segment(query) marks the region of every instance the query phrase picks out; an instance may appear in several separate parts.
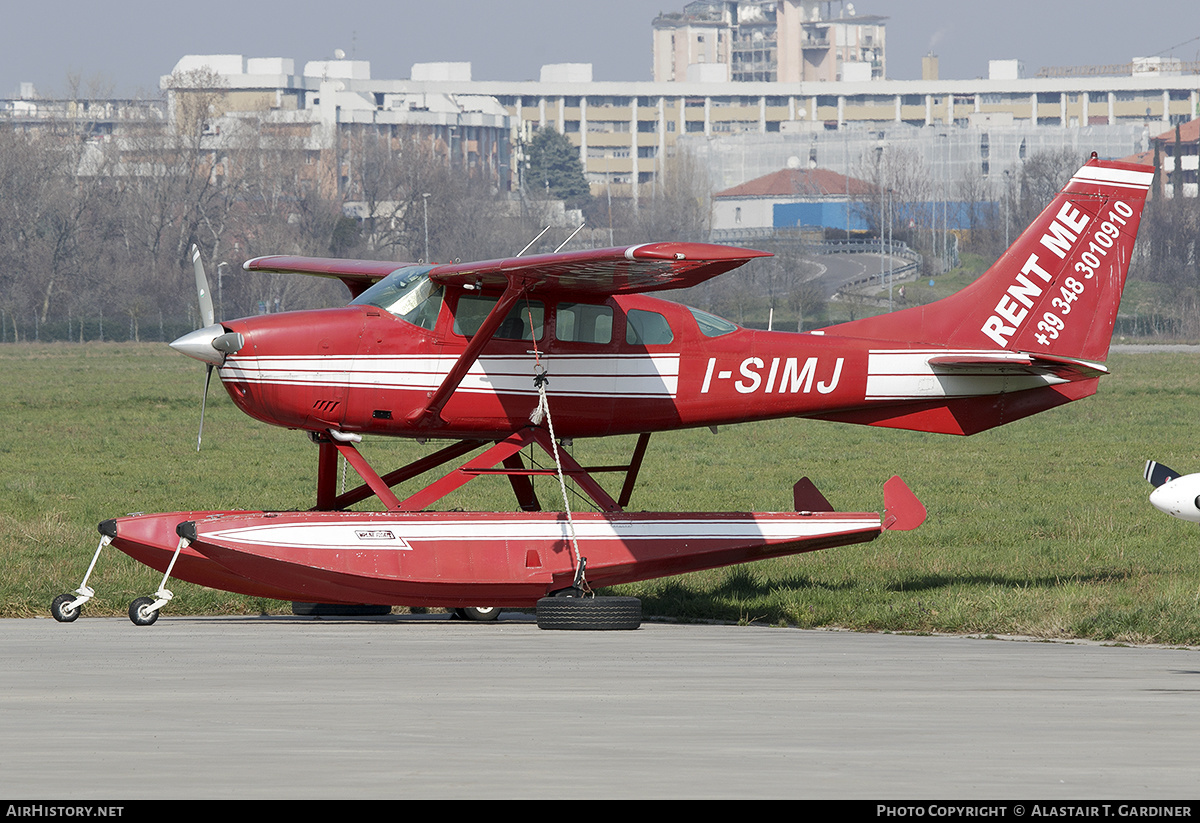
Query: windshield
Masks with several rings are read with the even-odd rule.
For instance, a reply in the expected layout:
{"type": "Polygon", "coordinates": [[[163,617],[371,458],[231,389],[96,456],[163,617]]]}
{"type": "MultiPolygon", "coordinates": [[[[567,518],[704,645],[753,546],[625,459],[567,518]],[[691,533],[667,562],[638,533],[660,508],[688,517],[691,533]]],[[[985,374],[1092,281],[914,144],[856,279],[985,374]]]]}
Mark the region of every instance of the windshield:
{"type": "Polygon", "coordinates": [[[396,270],[351,301],[350,305],[372,305],[386,310],[407,322],[428,330],[433,330],[441,305],[442,287],[429,280],[427,274],[434,267],[430,265],[406,266],[396,270]]]}

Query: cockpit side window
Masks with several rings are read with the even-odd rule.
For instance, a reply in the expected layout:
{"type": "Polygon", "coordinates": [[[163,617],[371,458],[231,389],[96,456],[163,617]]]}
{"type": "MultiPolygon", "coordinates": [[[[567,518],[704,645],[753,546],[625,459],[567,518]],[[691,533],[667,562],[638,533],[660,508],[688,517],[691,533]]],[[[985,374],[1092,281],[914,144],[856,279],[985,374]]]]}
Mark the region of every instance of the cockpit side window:
{"type": "Polygon", "coordinates": [[[673,333],[667,320],[663,315],[656,312],[634,309],[630,309],[627,314],[626,342],[631,345],[662,345],[671,343],[673,339],[673,333]]]}
{"type": "Polygon", "coordinates": [[[396,270],[351,301],[350,305],[372,305],[386,310],[403,320],[427,330],[433,330],[441,307],[443,289],[428,278],[427,274],[433,266],[408,266],[396,270]]]}
{"type": "Polygon", "coordinates": [[[555,336],[558,341],[597,344],[609,344],[612,339],[613,311],[610,306],[602,305],[564,302],[558,305],[555,317],[555,336]]]}
{"type": "MultiPolygon", "coordinates": [[[[544,322],[544,304],[540,301],[530,301],[522,300],[513,307],[497,329],[494,336],[499,339],[522,340],[542,339],[544,322]]],[[[495,297],[476,296],[463,294],[458,298],[454,319],[453,332],[459,336],[470,337],[477,333],[487,316],[499,300],[495,297]]]]}

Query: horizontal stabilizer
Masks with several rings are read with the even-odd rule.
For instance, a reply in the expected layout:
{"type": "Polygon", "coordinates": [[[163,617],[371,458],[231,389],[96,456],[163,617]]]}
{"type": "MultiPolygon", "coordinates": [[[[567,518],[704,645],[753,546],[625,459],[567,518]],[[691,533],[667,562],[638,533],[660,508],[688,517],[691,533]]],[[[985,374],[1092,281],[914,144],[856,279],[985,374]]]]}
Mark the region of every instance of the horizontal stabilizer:
{"type": "Polygon", "coordinates": [[[900,477],[894,475],[884,485],[885,513],[882,524],[883,530],[913,530],[923,524],[927,515],[926,509],[900,477]]]}
{"type": "Polygon", "coordinates": [[[999,351],[993,354],[981,353],[939,355],[928,359],[929,366],[937,373],[1004,375],[1051,375],[1066,380],[1086,379],[1106,375],[1110,372],[1102,365],[1067,357],[1016,352],[1010,353],[999,351]]]}

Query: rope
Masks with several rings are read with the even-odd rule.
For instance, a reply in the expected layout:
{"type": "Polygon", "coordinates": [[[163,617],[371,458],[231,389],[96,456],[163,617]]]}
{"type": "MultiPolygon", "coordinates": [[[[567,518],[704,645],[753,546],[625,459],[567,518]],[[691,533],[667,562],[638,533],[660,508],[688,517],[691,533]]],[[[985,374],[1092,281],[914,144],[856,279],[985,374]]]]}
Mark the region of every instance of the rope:
{"type": "Polygon", "coordinates": [[[585,579],[586,559],[582,557],[579,548],[568,497],[568,493],[549,406],[546,387],[549,381],[548,372],[541,363],[535,339],[534,343],[535,365],[534,387],[538,390],[539,398],[538,404],[529,417],[532,424],[539,425],[545,420],[548,428],[564,509],[567,519],[568,533],[576,562],[575,587],[585,592],[591,592],[585,579]]]}

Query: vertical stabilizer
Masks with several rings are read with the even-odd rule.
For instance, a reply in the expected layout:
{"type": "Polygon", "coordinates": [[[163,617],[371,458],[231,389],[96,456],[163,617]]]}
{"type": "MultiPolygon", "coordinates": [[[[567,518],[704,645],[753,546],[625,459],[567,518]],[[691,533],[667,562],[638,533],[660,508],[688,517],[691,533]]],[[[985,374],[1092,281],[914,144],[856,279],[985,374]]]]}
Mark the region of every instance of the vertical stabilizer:
{"type": "Polygon", "coordinates": [[[1150,166],[1097,159],[1093,156],[989,270],[964,290],[935,303],[832,327],[825,333],[974,350],[1000,350],[1099,361],[1106,359],[1115,320],[1153,170],[1150,166]]]}

